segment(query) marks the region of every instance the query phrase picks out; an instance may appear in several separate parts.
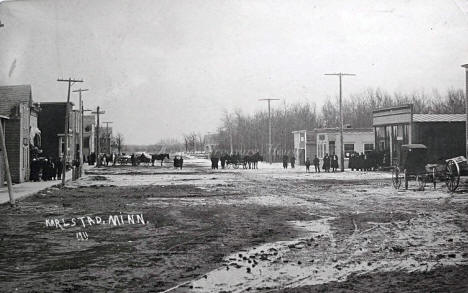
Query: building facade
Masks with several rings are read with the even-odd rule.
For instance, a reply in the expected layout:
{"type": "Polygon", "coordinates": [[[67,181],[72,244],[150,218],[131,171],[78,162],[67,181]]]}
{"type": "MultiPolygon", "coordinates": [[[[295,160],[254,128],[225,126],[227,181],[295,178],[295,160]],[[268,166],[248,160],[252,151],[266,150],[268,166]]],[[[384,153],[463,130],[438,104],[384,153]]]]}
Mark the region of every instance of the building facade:
{"type": "MultiPolygon", "coordinates": [[[[340,147],[341,143],[340,136],[340,130],[337,128],[321,128],[321,129],[293,131],[294,139],[294,152],[299,164],[303,165],[306,159],[308,158],[312,161],[316,155],[321,161],[326,154],[331,155],[335,154],[340,158],[340,147]]],[[[349,155],[354,152],[363,153],[374,150],[374,133],[372,128],[345,128],[343,131],[343,135],[345,158],[345,168],[348,168],[349,155]]]]}
{"type": "Polygon", "coordinates": [[[428,150],[428,160],[432,163],[441,163],[446,159],[458,156],[465,155],[465,114],[414,114],[412,104],[389,108],[380,109],[373,111],[373,124],[377,151],[384,153],[385,157],[390,159],[385,160],[386,165],[393,164],[399,160],[401,147],[404,144],[423,144],[427,146],[428,150]]]}
{"type": "MultiPolygon", "coordinates": [[[[18,183],[28,181],[30,176],[30,166],[31,160],[30,156],[31,148],[40,143],[40,132],[37,126],[39,107],[33,103],[31,85],[16,85],[14,86],[4,86],[0,87],[0,113],[1,121],[4,131],[6,147],[12,180],[13,182],[18,183]]],[[[1,154],[0,177],[2,186],[5,179],[5,168],[3,158],[3,154],[1,154]]]]}
{"type": "Polygon", "coordinates": [[[65,119],[67,108],[67,102],[47,102],[45,103],[41,103],[41,110],[38,121],[39,128],[42,129],[42,149],[45,157],[54,159],[61,158],[65,149],[67,149],[67,162],[71,164],[73,160],[79,160],[81,121],[81,116],[79,111],[73,109],[73,103],[70,102],[68,106],[69,116],[68,147],[65,147],[65,119]]]}
{"type": "Polygon", "coordinates": [[[83,149],[84,161],[87,162],[89,157],[91,153],[95,152],[95,135],[96,119],[94,115],[84,115],[83,118],[83,149]]]}

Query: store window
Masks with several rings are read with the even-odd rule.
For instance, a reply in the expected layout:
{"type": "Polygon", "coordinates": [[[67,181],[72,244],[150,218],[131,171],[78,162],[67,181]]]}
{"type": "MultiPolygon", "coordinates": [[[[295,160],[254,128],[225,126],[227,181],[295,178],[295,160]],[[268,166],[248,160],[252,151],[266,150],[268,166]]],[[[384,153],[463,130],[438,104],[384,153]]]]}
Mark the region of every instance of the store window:
{"type": "Polygon", "coordinates": [[[374,150],[374,144],[364,144],[364,149],[365,153],[370,152],[374,150]]]}
{"type": "Polygon", "coordinates": [[[353,152],[354,154],[354,144],[344,144],[344,150],[346,159],[347,157],[348,159],[353,152]]]}

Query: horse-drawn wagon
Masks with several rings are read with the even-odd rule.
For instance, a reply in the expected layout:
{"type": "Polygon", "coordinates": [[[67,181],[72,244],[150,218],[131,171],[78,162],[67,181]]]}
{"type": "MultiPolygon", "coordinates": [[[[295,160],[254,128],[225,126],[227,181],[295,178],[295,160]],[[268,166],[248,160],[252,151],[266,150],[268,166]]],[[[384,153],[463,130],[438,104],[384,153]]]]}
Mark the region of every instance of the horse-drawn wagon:
{"type": "Polygon", "coordinates": [[[427,160],[427,146],[420,144],[409,144],[401,146],[400,157],[394,161],[392,172],[392,184],[394,188],[399,189],[403,181],[405,189],[408,189],[409,181],[414,179],[417,183],[419,190],[424,190],[426,183],[432,183],[435,190],[437,180],[438,181],[445,181],[447,177],[444,164],[429,164],[427,160]]]}

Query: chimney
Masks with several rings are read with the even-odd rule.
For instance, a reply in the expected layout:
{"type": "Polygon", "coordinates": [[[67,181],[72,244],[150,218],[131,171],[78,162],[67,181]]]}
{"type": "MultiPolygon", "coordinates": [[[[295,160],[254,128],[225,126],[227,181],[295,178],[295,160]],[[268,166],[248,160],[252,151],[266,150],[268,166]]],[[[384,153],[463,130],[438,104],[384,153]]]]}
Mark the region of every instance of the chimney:
{"type": "Polygon", "coordinates": [[[461,66],[464,68],[465,68],[466,74],[465,87],[466,85],[465,98],[465,112],[466,118],[465,131],[466,135],[465,139],[466,143],[466,152],[465,154],[468,159],[468,64],[465,64],[461,66]]]}

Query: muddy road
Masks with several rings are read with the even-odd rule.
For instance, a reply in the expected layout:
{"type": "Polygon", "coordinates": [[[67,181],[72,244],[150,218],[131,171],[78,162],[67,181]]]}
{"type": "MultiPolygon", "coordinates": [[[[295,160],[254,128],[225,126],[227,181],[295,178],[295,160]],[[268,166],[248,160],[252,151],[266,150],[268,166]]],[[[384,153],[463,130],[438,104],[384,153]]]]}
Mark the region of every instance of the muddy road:
{"type": "Polygon", "coordinates": [[[18,207],[0,206],[0,279],[1,291],[36,292],[358,292],[468,292],[468,193],[448,194],[442,185],[435,190],[417,191],[395,191],[390,185],[390,173],[358,172],[306,174],[302,168],[284,170],[278,165],[260,164],[260,170],[210,170],[208,160],[192,158],[186,160],[182,171],[169,166],[109,167],[91,169],[86,176],[62,189],[51,188],[19,202],[18,207]]]}

